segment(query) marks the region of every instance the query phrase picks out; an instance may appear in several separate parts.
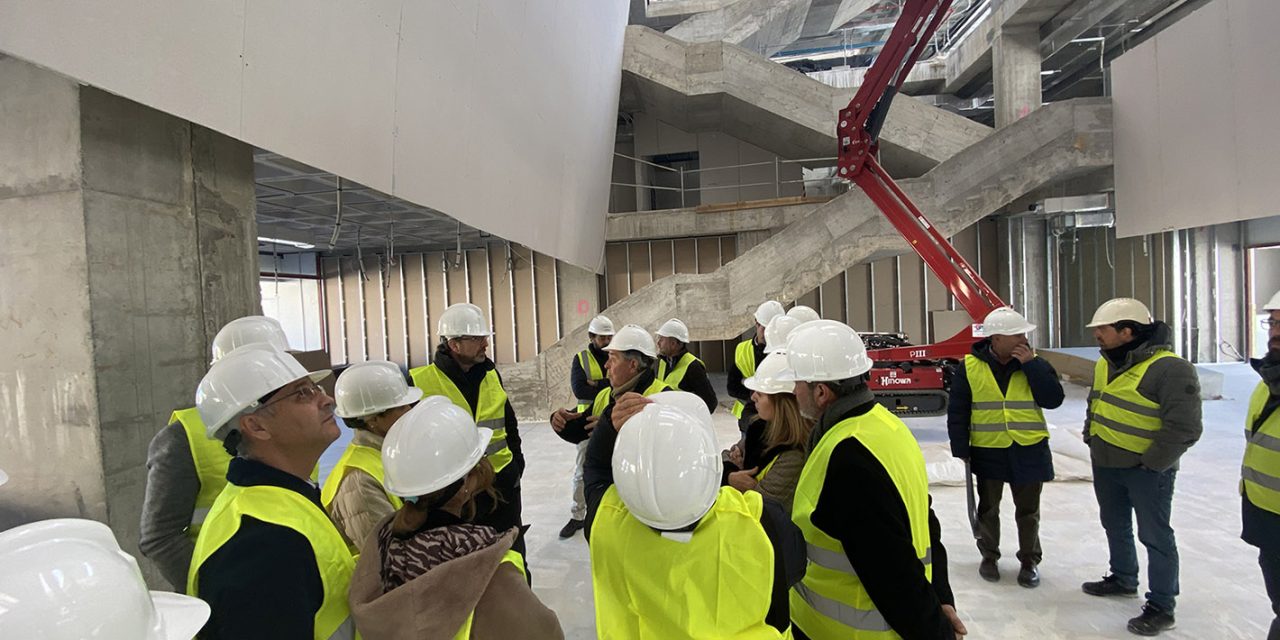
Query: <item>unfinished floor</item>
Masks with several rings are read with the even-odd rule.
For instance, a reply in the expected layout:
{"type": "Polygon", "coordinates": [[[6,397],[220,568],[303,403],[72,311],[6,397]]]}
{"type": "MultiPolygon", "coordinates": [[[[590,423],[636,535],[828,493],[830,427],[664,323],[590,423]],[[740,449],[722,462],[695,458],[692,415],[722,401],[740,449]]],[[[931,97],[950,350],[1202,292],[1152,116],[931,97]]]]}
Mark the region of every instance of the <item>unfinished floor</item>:
{"type": "MultiPolygon", "coordinates": [[[[971,638],[1058,638],[1089,639],[1134,637],[1125,630],[1126,619],[1138,614],[1141,600],[1092,598],[1080,592],[1081,582],[1098,579],[1107,570],[1107,551],[1090,482],[1066,481],[1047,485],[1042,500],[1043,585],[1033,591],[1016,586],[1011,500],[1004,500],[1003,581],[992,585],[977,577],[978,554],[967,533],[963,487],[934,485],[931,489],[950,559],[951,579],[961,617],[968,626],[971,638]]],[[[1265,637],[1271,615],[1254,549],[1239,540],[1239,499],[1236,486],[1243,447],[1241,428],[1248,396],[1258,378],[1243,364],[1214,367],[1225,373],[1224,400],[1205,402],[1205,435],[1182,461],[1173,514],[1181,560],[1181,592],[1177,608],[1178,627],[1161,637],[1176,638],[1252,639],[1265,637]]],[[[528,544],[535,591],[558,614],[568,639],[595,638],[588,551],[581,534],[559,541],[557,533],[568,517],[574,448],[555,437],[547,423],[526,423],[520,426],[528,465],[524,479],[525,521],[531,525],[528,544]]],[[[1083,418],[1085,388],[1067,384],[1068,399],[1062,408],[1047,413],[1050,422],[1062,428],[1054,436],[1054,448],[1072,451],[1079,441],[1068,440],[1083,418]]],[[[945,419],[927,418],[909,421],[931,462],[945,463],[945,419]]],[[[718,434],[726,446],[737,437],[733,419],[721,409],[715,414],[718,434]]],[[[326,473],[341,451],[337,442],[322,465],[326,473]]],[[[1073,460],[1059,456],[1059,472],[1073,460]]],[[[1145,590],[1145,552],[1141,550],[1143,586],[1145,590]]]]}

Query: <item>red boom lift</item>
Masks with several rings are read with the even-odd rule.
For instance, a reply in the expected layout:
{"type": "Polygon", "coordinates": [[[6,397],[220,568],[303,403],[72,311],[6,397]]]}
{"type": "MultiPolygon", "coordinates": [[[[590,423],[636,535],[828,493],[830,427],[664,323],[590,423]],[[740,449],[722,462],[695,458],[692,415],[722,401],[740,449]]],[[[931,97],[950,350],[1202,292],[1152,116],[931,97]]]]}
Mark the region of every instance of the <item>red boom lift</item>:
{"type": "MultiPolygon", "coordinates": [[[[892,101],[930,39],[951,8],[951,0],[906,0],[903,11],[882,51],[866,74],[864,82],[847,107],[838,113],[839,176],[857,184],[878,207],[977,324],[993,309],[1006,305],[889,176],[877,160],[880,131],[892,101]]],[[[930,345],[909,345],[902,334],[863,334],[874,363],[869,384],[880,402],[899,415],[916,416],[942,414],[946,409],[951,364],[966,356],[976,339],[970,327],[949,338],[930,345]]]]}

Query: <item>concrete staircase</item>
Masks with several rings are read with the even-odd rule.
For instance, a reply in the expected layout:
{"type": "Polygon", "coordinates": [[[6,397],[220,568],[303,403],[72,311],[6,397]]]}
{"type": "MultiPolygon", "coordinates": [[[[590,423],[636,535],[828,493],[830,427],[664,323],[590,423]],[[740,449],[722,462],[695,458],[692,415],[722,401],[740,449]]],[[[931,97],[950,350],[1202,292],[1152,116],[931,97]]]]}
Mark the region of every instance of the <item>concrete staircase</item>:
{"type": "MultiPolygon", "coordinates": [[[[643,111],[667,123],[689,132],[719,131],[790,159],[830,157],[835,154],[836,113],[855,95],[852,90],[834,88],[738,46],[722,42],[689,44],[642,26],[628,26],[623,59],[623,111],[643,111]]],[[[993,129],[904,95],[895,101],[881,133],[883,163],[894,176],[917,176],[990,135],[993,129]]]]}
{"type": "MultiPolygon", "coordinates": [[[[669,317],[683,318],[695,340],[731,339],[751,324],[751,311],[764,299],[793,300],[857,263],[908,251],[907,245],[875,206],[859,189],[814,207],[813,211],[711,274],[677,274],[649,284],[604,311],[616,323],[637,323],[653,331],[669,317]]],[[[1112,129],[1110,100],[1103,98],[1086,98],[1048,105],[949,158],[921,177],[899,183],[945,235],[953,235],[1034,190],[1109,167],[1112,163],[1112,129]]],[[[570,396],[567,383],[571,357],[587,342],[585,325],[573,331],[533,360],[501,368],[520,416],[545,416],[551,406],[567,406],[570,396]]]]}

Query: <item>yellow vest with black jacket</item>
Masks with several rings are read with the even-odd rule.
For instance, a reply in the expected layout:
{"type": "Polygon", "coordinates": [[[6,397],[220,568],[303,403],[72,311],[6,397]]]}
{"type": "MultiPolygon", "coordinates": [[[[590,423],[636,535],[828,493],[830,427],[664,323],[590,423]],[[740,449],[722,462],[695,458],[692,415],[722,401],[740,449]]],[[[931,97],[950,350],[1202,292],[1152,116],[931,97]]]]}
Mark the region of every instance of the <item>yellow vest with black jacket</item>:
{"type": "Polygon", "coordinates": [[[348,605],[348,589],[355,561],[347,544],[323,510],[299,493],[285,488],[268,485],[242,486],[229,483],[217,498],[197,540],[188,577],[187,594],[198,597],[199,573],[204,563],[236,534],[244,516],[293,530],[307,539],[315,556],[323,588],[323,601],[315,615],[313,636],[315,640],[349,640],[358,638],[348,605]]]}
{"type": "Polygon", "coordinates": [[[437,366],[437,365],[434,364],[409,370],[415,386],[423,390],[425,396],[438,395],[447,397],[456,405],[472,413],[478,427],[493,429],[486,455],[496,472],[501,472],[515,457],[507,444],[505,413],[507,395],[501,384],[496,369],[489,369],[480,386],[477,405],[474,411],[453,381],[437,366]]]}
{"type": "MultiPolygon", "coordinates": [[[[612,396],[612,387],[606,387],[598,393],[591,407],[590,415],[597,417],[601,415],[611,402],[612,396]]],[[[640,393],[646,397],[671,389],[667,383],[655,378],[653,382],[640,393]]]]}
{"type": "MultiPolygon", "coordinates": [[[[754,375],[757,364],[755,350],[754,339],[749,339],[739,343],[735,349],[734,364],[744,379],[754,375]]],[[[731,411],[735,418],[741,418],[745,410],[745,404],[740,400],[735,400],[731,411]]]]}
{"type": "Polygon", "coordinates": [[[972,399],[970,415],[970,445],[974,447],[997,448],[1008,448],[1014,443],[1025,446],[1033,445],[1049,438],[1047,425],[1041,409],[1036,403],[1026,374],[1019,369],[1011,374],[1006,390],[1002,392],[989,363],[969,353],[964,360],[965,374],[970,387],[972,399]]]}
{"type": "Polygon", "coordinates": [[[898,637],[878,610],[851,564],[842,543],[819,529],[811,520],[825,482],[832,453],[841,442],[854,437],[882,464],[897,490],[907,513],[915,554],[924,566],[926,578],[932,580],[932,558],[929,525],[928,484],[922,452],[917,442],[904,423],[881,405],[877,404],[866,413],[848,418],[834,425],[821,438],[810,454],[799,479],[791,517],[805,537],[809,563],[804,578],[789,592],[792,623],[812,640],[843,639],[890,639],[898,637]]]}
{"type": "Polygon", "coordinates": [[[198,536],[201,527],[218,496],[227,483],[226,476],[231,457],[225,449],[222,442],[208,437],[206,428],[196,408],[174,411],[170,418],[170,424],[177,422],[181,425],[186,436],[193,463],[200,485],[190,523],[186,531],[188,536],[194,541],[198,536]]]}
{"type": "Polygon", "coordinates": [[[712,509],[698,522],[687,542],[669,538],[632,517],[613,486],[605,494],[594,519],[590,550],[598,638],[613,640],[666,640],[710,638],[773,639],[784,637],[778,630],[764,622],[770,606],[775,560],[772,546],[760,521],[764,503],[757,492],[741,493],[730,487],[722,487],[712,509]]]}
{"type": "Polygon", "coordinates": [[[1254,430],[1270,395],[1269,385],[1262,381],[1251,395],[1246,421],[1246,447],[1243,460],[1240,490],[1248,501],[1259,508],[1280,516],[1280,410],[1275,410],[1254,430]]]}
{"type": "Polygon", "coordinates": [[[666,358],[658,358],[657,378],[661,380],[674,389],[679,389],[681,383],[690,365],[695,362],[703,362],[691,353],[686,351],[676,363],[671,368],[669,374],[666,358]]]}
{"type": "MultiPolygon", "coordinates": [[[[597,359],[588,348],[581,351],[577,356],[577,360],[579,365],[589,381],[598,381],[606,379],[606,375],[597,359]]],[[[587,410],[592,406],[593,398],[577,398],[578,403],[576,411],[581,413],[587,410]]]]}
{"type": "Polygon", "coordinates": [[[1117,448],[1137,454],[1144,454],[1153,444],[1155,435],[1162,427],[1159,404],[1148,399],[1138,392],[1138,388],[1147,372],[1153,364],[1165,358],[1178,358],[1176,354],[1168,350],[1158,349],[1150,356],[1111,379],[1112,365],[1106,356],[1100,357],[1096,364],[1092,390],[1088,397],[1088,428],[1090,434],[1117,448]]]}

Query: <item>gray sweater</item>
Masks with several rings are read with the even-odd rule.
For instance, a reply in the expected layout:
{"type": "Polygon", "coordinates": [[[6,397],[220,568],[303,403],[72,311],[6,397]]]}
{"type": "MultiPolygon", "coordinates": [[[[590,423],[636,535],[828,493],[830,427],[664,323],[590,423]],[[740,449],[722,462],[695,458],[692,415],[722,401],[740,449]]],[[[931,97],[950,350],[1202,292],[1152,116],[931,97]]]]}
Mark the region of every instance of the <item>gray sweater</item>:
{"type": "MultiPolygon", "coordinates": [[[[1145,453],[1139,454],[1117,447],[1091,435],[1087,414],[1083,431],[1085,442],[1089,443],[1093,464],[1106,468],[1131,468],[1140,466],[1155,471],[1163,471],[1177,468],[1180,457],[1200,438],[1202,431],[1202,410],[1198,375],[1194,366],[1180,357],[1162,358],[1150,366],[1137,388],[1139,394],[1158,405],[1161,428],[1154,433],[1154,442],[1145,453]]],[[[1110,380],[1151,357],[1159,350],[1172,350],[1170,329],[1165,323],[1157,322],[1155,331],[1150,338],[1125,355],[1122,362],[1111,362],[1110,380]]],[[[1109,358],[1104,350],[1103,358],[1109,358]]]]}
{"type": "Polygon", "coordinates": [[[142,554],[154,562],[164,576],[178,592],[185,592],[188,572],[194,549],[194,543],[186,533],[194,511],[200,484],[184,430],[180,423],[176,422],[168,425],[158,432],[149,445],[147,464],[147,481],[141,520],[139,547],[142,554]]]}

